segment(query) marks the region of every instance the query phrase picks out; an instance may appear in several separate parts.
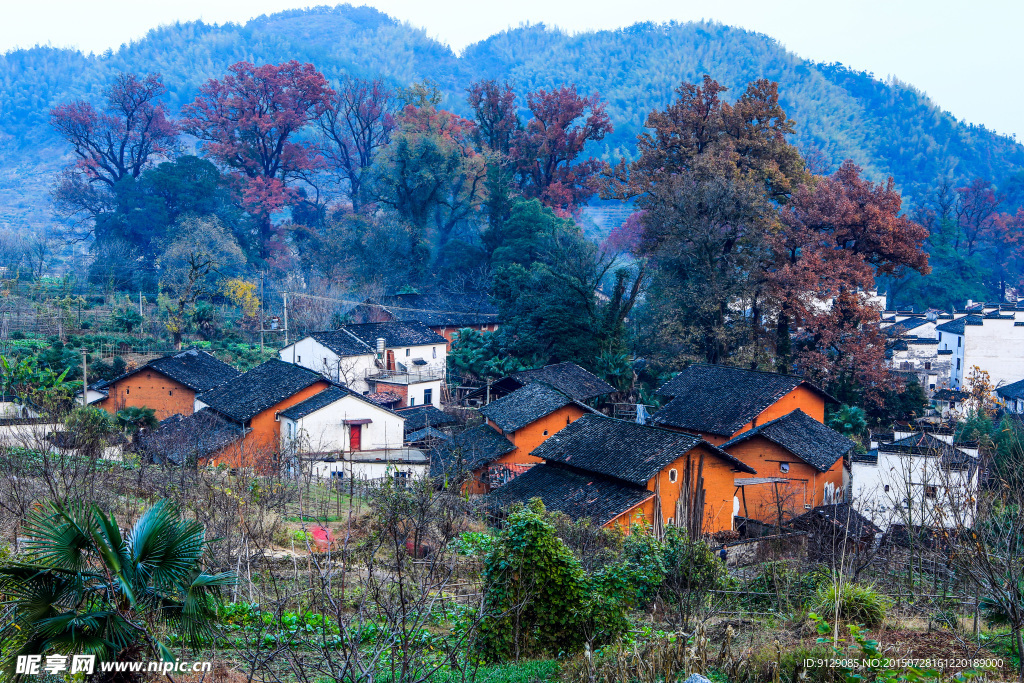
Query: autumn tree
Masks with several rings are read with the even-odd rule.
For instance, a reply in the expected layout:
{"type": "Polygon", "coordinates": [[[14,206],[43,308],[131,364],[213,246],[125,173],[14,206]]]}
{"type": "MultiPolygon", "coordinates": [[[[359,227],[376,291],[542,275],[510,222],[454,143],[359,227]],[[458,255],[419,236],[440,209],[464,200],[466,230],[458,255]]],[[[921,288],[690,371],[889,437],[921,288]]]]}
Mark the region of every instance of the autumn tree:
{"type": "Polygon", "coordinates": [[[521,192],[528,198],[539,198],[546,205],[564,214],[573,213],[597,192],[597,176],[607,167],[605,163],[592,157],[580,160],[587,143],[600,141],[614,129],[598,95],[587,97],[580,96],[575,85],[531,92],[527,97],[527,104],[532,116],[523,129],[516,134],[510,152],[515,162],[521,192]]]}
{"type": "MultiPolygon", "coordinates": [[[[767,290],[779,309],[777,326],[780,346],[790,338],[790,322],[799,321],[797,367],[829,387],[866,388],[872,401],[881,400],[881,391],[888,385],[884,359],[884,346],[876,328],[880,312],[869,307],[863,293],[873,287],[876,276],[891,276],[907,270],[928,273],[928,257],[923,248],[928,230],[901,213],[902,200],[891,179],[877,185],[861,177],[859,167],[847,160],[832,176],[816,179],[797,188],[788,206],[780,213],[784,228],[772,236],[773,259],[766,274],[767,290]]],[[[792,359],[780,352],[779,365],[787,369],[792,359]]]]}
{"type": "Polygon", "coordinates": [[[510,153],[522,127],[517,110],[515,93],[511,84],[507,82],[500,84],[494,80],[483,80],[472,84],[468,90],[468,102],[473,111],[476,125],[473,136],[479,152],[491,151],[507,157],[510,153]]]}
{"type": "Polygon", "coordinates": [[[90,102],[77,101],[57,106],[50,111],[51,124],[57,132],[71,147],[76,162],[59,177],[54,196],[58,208],[69,214],[85,213],[93,219],[106,208],[110,191],[124,178],[138,178],[153,160],[172,154],[179,130],[168,117],[160,98],[167,92],[158,74],[150,74],[143,77],[130,73],[121,73],[104,92],[104,107],[98,111],[90,102]]]}
{"type": "Polygon", "coordinates": [[[229,73],[221,79],[212,79],[202,86],[196,100],[184,108],[183,128],[199,139],[206,154],[232,172],[238,184],[243,204],[257,222],[256,247],[261,258],[271,257],[274,228],[271,218],[273,213],[283,208],[294,195],[293,184],[302,179],[319,164],[313,145],[298,136],[304,128],[324,115],[329,105],[332,92],[324,76],[310,64],[302,64],[294,60],[283,64],[257,66],[248,62],[240,62],[229,67],[229,73]]]}
{"type": "Polygon", "coordinates": [[[318,120],[322,143],[322,152],[328,170],[337,174],[345,183],[345,192],[355,212],[361,211],[365,203],[365,183],[377,151],[386,146],[396,125],[395,119],[396,99],[392,90],[380,79],[368,80],[350,77],[345,77],[334,92],[318,120]]]}

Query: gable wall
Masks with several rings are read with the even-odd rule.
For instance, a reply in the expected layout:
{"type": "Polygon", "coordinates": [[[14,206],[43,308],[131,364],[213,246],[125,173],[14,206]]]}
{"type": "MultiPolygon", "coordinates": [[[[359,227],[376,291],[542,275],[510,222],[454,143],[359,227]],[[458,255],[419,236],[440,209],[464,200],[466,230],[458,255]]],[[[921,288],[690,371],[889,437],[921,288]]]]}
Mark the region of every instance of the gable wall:
{"type": "Polygon", "coordinates": [[[142,370],[109,386],[108,397],[97,404],[109,413],[114,414],[125,407],[142,407],[154,409],[156,420],[162,420],[176,414],[188,416],[194,412],[195,394],[191,389],[155,370],[142,370]]]}
{"type": "Polygon", "coordinates": [[[516,449],[498,459],[494,464],[535,464],[543,461],[530,454],[550,437],[584,415],[586,411],[574,404],[569,404],[513,432],[506,434],[492,422],[488,420],[488,424],[504,435],[515,445],[516,449]]]}
{"type": "Polygon", "coordinates": [[[800,409],[818,421],[824,423],[825,413],[825,398],[805,385],[800,385],[781,397],[774,403],[761,412],[755,419],[736,432],[738,434],[770,421],[786,415],[800,409]]]}
{"type": "Polygon", "coordinates": [[[289,397],[253,417],[248,426],[250,429],[242,439],[211,455],[206,461],[210,464],[225,464],[232,467],[254,467],[264,471],[275,468],[275,456],[279,453],[281,440],[280,428],[281,424],[275,417],[280,412],[309,398],[330,386],[326,380],[321,380],[289,397]]]}
{"type": "Polygon", "coordinates": [[[286,447],[292,443],[288,433],[288,424],[295,423],[298,451],[317,453],[350,450],[350,425],[345,424],[345,420],[372,419],[371,423],[361,426],[360,450],[396,449],[402,447],[404,440],[404,419],[384,409],[352,396],[347,396],[302,418],[291,420],[281,417],[281,446],[286,447]]]}
{"type": "Polygon", "coordinates": [[[736,477],[780,477],[790,480],[789,484],[778,484],[778,497],[775,484],[761,484],[745,487],[746,510],[744,510],[744,492],[740,491],[740,515],[771,524],[778,523],[778,508],[781,503],[784,521],[804,513],[808,507],[841,502],[835,499],[835,495],[843,496],[845,490],[843,484],[843,458],[838,459],[827,472],[823,473],[772,441],[759,435],[729,447],[727,452],[757,471],[756,475],[740,474],[736,477]],[[789,463],[789,472],[781,472],[781,463],[789,463]]]}

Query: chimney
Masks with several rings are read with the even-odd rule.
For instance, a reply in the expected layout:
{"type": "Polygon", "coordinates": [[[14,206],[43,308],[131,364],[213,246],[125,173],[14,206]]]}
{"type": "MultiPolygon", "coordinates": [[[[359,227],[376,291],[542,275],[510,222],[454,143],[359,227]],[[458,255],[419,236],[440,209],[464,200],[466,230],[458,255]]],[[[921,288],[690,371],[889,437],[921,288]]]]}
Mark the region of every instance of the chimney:
{"type": "Polygon", "coordinates": [[[385,338],[376,338],[376,350],[378,357],[383,358],[385,353],[386,343],[385,338]]]}

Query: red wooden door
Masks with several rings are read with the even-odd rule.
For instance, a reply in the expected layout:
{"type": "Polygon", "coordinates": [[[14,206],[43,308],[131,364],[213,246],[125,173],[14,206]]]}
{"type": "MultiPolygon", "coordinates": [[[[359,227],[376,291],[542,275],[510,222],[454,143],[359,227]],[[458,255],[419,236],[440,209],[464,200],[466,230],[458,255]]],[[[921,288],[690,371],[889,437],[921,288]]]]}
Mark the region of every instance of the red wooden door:
{"type": "Polygon", "coordinates": [[[350,425],[350,450],[356,451],[361,449],[361,425],[350,425]]]}

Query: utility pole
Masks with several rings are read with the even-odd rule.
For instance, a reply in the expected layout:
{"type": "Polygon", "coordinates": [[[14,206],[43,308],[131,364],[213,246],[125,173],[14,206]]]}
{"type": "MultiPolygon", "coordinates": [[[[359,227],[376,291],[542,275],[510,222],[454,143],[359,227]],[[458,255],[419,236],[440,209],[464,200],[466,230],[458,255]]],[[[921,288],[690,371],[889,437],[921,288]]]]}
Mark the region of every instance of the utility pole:
{"type": "Polygon", "coordinates": [[[88,405],[88,395],[87,366],[87,351],[83,347],[82,352],[83,387],[83,392],[82,404],[84,408],[88,405]]]}
{"type": "Polygon", "coordinates": [[[143,295],[140,289],[139,294],[139,311],[140,317],[144,317],[143,300],[143,295]]]}
{"type": "Polygon", "coordinates": [[[289,345],[288,326],[287,293],[288,292],[282,292],[283,299],[283,303],[284,317],[283,321],[284,327],[284,346],[287,347],[289,345]]]}

